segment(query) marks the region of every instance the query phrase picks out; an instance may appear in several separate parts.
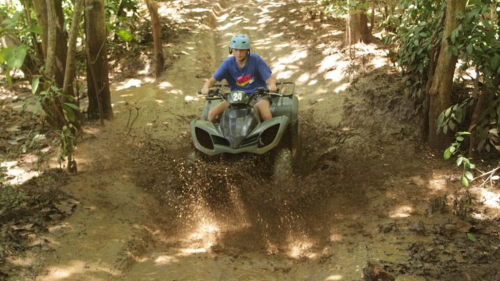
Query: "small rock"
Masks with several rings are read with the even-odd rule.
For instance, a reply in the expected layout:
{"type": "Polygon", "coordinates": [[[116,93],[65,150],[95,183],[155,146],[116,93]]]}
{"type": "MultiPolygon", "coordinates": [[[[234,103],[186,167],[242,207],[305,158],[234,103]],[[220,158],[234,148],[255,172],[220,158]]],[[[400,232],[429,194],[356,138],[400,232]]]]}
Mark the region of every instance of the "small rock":
{"type": "Polygon", "coordinates": [[[426,230],[425,226],[421,220],[417,219],[410,227],[410,231],[411,230],[419,235],[425,235],[426,230]]]}
{"type": "Polygon", "coordinates": [[[379,233],[387,233],[395,231],[399,230],[398,229],[397,224],[393,222],[380,226],[379,227],[379,233]]]}
{"type": "Polygon", "coordinates": [[[383,267],[378,264],[374,261],[368,260],[366,265],[363,269],[362,277],[361,281],[395,281],[395,277],[394,277],[385,270],[384,271],[383,267]]]}

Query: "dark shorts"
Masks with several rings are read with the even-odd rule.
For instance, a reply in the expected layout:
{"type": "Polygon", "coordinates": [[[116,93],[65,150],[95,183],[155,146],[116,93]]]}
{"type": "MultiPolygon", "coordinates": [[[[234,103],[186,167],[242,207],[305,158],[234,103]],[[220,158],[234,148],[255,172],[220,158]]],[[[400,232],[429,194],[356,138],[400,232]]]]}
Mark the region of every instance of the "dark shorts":
{"type": "Polygon", "coordinates": [[[250,105],[253,106],[260,101],[264,100],[268,101],[269,104],[271,104],[271,101],[268,96],[256,95],[253,97],[252,98],[250,102],[250,105]]]}

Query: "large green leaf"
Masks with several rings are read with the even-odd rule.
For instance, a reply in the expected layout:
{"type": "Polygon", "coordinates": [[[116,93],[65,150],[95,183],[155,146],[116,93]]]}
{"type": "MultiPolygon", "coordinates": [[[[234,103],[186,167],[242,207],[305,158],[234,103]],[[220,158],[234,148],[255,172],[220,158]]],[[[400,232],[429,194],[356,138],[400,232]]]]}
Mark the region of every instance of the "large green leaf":
{"type": "Polygon", "coordinates": [[[133,40],[133,35],[131,34],[127,31],[123,29],[120,29],[116,31],[116,34],[123,40],[127,42],[129,42],[133,40]]]}
{"type": "Polygon", "coordinates": [[[72,103],[63,103],[70,108],[71,108],[76,111],[80,111],[80,108],[76,105],[72,103]]]}
{"type": "Polygon", "coordinates": [[[444,159],[446,160],[450,158],[452,154],[451,149],[451,147],[450,147],[446,149],[444,153],[444,159]]]}
{"type": "Polygon", "coordinates": [[[462,186],[467,187],[469,187],[469,182],[465,176],[463,176],[461,177],[461,181],[460,181],[462,186]]]}
{"type": "Polygon", "coordinates": [[[472,181],[473,179],[473,175],[470,171],[466,171],[465,170],[464,175],[469,181],[472,181]]]}
{"type": "Polygon", "coordinates": [[[27,46],[23,44],[15,47],[11,47],[7,48],[7,50],[5,54],[5,59],[9,67],[17,69],[21,68],[24,62],[25,58],[27,54],[27,46]]]}
{"type": "Polygon", "coordinates": [[[39,76],[38,76],[34,78],[31,85],[32,93],[35,94],[36,94],[36,93],[38,89],[40,78],[39,76]]]}
{"type": "Polygon", "coordinates": [[[42,34],[43,31],[41,27],[39,26],[33,26],[28,28],[24,31],[26,32],[30,32],[38,34],[42,34]]]}
{"type": "Polygon", "coordinates": [[[22,13],[18,11],[13,14],[12,13],[12,18],[8,18],[2,21],[2,26],[7,29],[14,29],[17,25],[18,21],[19,23],[19,18],[21,14],[22,13]]]}
{"type": "Polygon", "coordinates": [[[444,113],[441,113],[438,118],[437,122],[439,127],[442,127],[444,119],[445,118],[444,113]]]}
{"type": "Polygon", "coordinates": [[[472,54],[473,48],[472,44],[469,44],[467,47],[467,52],[469,55],[472,54]]]}
{"type": "Polygon", "coordinates": [[[459,124],[460,122],[461,124],[463,116],[463,112],[462,108],[458,108],[455,112],[455,118],[459,124]]]}
{"type": "Polygon", "coordinates": [[[449,125],[448,123],[450,130],[454,131],[452,130],[455,130],[456,124],[453,122],[449,122],[449,125]]]}
{"type": "Polygon", "coordinates": [[[500,58],[500,56],[499,55],[495,55],[492,59],[491,61],[491,65],[492,69],[497,69],[500,58]]]}
{"type": "Polygon", "coordinates": [[[445,117],[449,117],[451,113],[452,109],[451,107],[447,109],[446,109],[445,113],[445,117]]]}
{"type": "Polygon", "coordinates": [[[1,64],[5,63],[5,55],[8,49],[6,48],[1,48],[0,51],[0,63],[3,63],[1,64]]]}

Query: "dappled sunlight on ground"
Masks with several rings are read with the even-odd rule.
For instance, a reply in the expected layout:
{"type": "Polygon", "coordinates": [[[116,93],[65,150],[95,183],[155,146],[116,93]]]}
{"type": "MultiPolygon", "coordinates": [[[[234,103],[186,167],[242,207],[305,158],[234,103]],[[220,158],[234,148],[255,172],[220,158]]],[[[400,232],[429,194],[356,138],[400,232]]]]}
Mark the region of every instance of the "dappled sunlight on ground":
{"type": "Polygon", "coordinates": [[[332,276],[328,276],[324,281],[335,281],[344,280],[344,279],[343,275],[330,275],[332,276]]]}
{"type": "Polygon", "coordinates": [[[19,162],[17,161],[6,161],[8,162],[3,162],[1,163],[1,167],[7,169],[6,176],[11,179],[9,183],[14,185],[21,184],[26,181],[35,176],[38,176],[38,172],[34,171],[30,171],[30,168],[19,166],[19,162]]]}
{"type": "Polygon", "coordinates": [[[428,183],[424,186],[431,190],[431,192],[436,193],[440,193],[446,190],[447,186],[446,174],[444,171],[440,170],[434,170],[432,174],[432,178],[430,178],[428,183]]]}
{"type": "Polygon", "coordinates": [[[191,102],[193,101],[197,102],[203,99],[198,96],[195,97],[195,96],[186,95],[184,100],[187,102],[191,102]]]}
{"type": "Polygon", "coordinates": [[[338,232],[336,229],[335,231],[331,231],[331,233],[329,239],[330,242],[342,242],[343,240],[343,235],[342,233],[338,233],[338,232]]]}
{"type": "Polygon", "coordinates": [[[22,257],[17,257],[15,258],[7,258],[7,262],[15,266],[25,267],[29,267],[30,266],[34,263],[35,259],[34,257],[28,257],[20,258],[22,257]]]}
{"type": "Polygon", "coordinates": [[[396,208],[392,211],[390,212],[389,216],[392,218],[406,218],[411,216],[414,212],[414,207],[406,205],[404,205],[396,208]]]}
{"type": "Polygon", "coordinates": [[[175,257],[167,255],[159,255],[154,261],[157,265],[162,266],[166,266],[172,264],[178,263],[179,261],[179,259],[175,257]]]}
{"type": "Polygon", "coordinates": [[[493,192],[489,190],[483,189],[482,189],[480,194],[482,198],[479,199],[487,206],[487,207],[496,209],[500,209],[500,194],[497,192],[493,192]]]}
{"type": "MultiPolygon", "coordinates": [[[[36,280],[45,281],[68,280],[73,280],[80,274],[84,275],[88,275],[94,273],[106,273],[106,275],[117,276],[121,273],[110,266],[95,264],[89,264],[84,261],[76,260],[72,260],[74,261],[69,261],[69,265],[52,266],[47,269],[47,274],[36,280]]],[[[105,280],[108,278],[103,278],[95,277],[93,278],[89,276],[90,279],[85,280],[93,280],[97,281],[101,280],[105,280]]]]}

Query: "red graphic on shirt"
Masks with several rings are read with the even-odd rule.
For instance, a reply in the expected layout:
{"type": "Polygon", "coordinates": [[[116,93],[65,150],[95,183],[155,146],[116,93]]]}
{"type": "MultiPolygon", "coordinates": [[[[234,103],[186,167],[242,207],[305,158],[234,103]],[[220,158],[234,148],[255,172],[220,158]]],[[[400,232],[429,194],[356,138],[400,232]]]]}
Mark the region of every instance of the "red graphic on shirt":
{"type": "Polygon", "coordinates": [[[242,87],[254,81],[251,79],[251,75],[249,74],[245,76],[241,76],[237,79],[236,83],[238,86],[242,87]]]}

